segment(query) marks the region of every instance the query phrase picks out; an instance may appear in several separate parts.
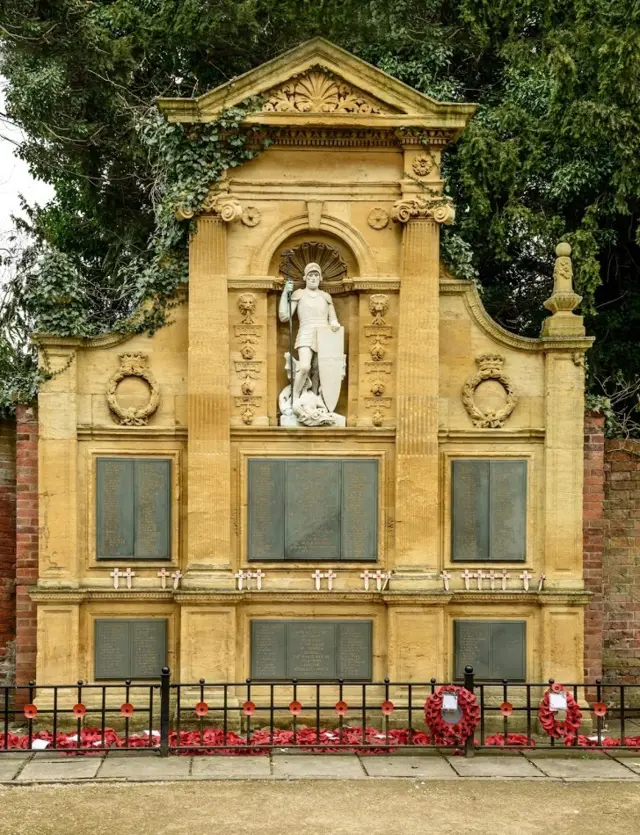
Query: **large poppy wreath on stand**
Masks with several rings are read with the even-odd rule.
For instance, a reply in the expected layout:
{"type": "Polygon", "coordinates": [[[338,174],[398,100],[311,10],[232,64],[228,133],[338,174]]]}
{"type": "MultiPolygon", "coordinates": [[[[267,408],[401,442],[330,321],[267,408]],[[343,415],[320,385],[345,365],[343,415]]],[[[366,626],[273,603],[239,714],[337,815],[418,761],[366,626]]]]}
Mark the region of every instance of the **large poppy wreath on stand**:
{"type": "Polygon", "coordinates": [[[462,745],[472,736],[480,721],[480,708],[474,695],[463,687],[454,685],[445,685],[426,699],[424,708],[425,714],[425,721],[431,732],[433,743],[443,745],[462,745]],[[445,721],[442,711],[443,705],[443,697],[444,693],[453,693],[457,695],[457,703],[461,716],[455,724],[451,724],[445,721]]]}
{"type": "Polygon", "coordinates": [[[560,684],[555,683],[545,693],[541,701],[538,713],[540,724],[547,734],[553,738],[558,739],[564,738],[566,743],[570,743],[577,733],[582,721],[582,713],[573,695],[560,684]],[[557,694],[563,693],[566,698],[566,715],[564,721],[558,721],[556,711],[552,711],[550,705],[550,698],[552,693],[557,694]]]}

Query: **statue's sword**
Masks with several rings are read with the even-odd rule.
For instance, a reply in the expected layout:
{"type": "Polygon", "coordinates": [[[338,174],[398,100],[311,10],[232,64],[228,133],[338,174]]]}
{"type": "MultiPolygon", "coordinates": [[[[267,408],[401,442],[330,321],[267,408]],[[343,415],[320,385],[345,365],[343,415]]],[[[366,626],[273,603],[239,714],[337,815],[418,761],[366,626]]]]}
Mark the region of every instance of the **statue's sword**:
{"type": "MultiPolygon", "coordinates": [[[[288,294],[289,336],[290,375],[291,385],[291,406],[293,406],[293,400],[295,376],[293,352],[293,329],[292,306],[292,290],[289,290],[288,294]]],[[[285,282],[289,279],[290,272],[289,267],[290,258],[291,254],[291,250],[287,250],[284,254],[285,258],[284,266],[285,282]]]]}

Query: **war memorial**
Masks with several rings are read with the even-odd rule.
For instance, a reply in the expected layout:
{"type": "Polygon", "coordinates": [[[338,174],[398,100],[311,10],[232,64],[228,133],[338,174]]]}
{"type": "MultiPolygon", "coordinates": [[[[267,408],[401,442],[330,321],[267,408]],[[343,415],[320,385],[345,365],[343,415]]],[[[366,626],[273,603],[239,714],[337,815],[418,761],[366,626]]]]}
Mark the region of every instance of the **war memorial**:
{"type": "Polygon", "coordinates": [[[500,328],[485,312],[475,284],[447,273],[440,256],[441,227],[455,220],[441,171],[441,155],[474,116],[475,106],[437,102],[318,38],[196,99],[160,99],[165,119],[186,124],[213,121],[223,109],[258,95],[261,107],[246,118],[271,136],[270,146],[214,184],[193,224],[188,285],[179,291],[169,324],[150,336],[36,337],[55,373],[39,392],[39,568],[29,596],[37,606],[37,683],[153,679],[166,664],[179,681],[336,680],[448,681],[461,678],[468,663],[483,680],[582,681],[585,594],[582,549],[584,356],[591,343],[577,314],[569,245],[558,245],[554,287],[540,339],[524,338],[500,328]]]}

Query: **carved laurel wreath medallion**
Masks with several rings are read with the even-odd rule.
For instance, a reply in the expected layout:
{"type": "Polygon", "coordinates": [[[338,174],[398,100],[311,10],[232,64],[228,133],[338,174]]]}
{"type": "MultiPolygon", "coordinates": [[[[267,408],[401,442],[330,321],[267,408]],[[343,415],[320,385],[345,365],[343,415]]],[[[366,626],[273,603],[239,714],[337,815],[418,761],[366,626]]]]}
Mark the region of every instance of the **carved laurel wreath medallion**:
{"type": "Polygon", "coordinates": [[[136,426],[145,425],[152,414],[157,410],[160,400],[160,394],[157,382],[148,365],[148,357],[141,353],[127,353],[119,356],[120,362],[120,367],[111,377],[108,382],[106,392],[107,403],[115,421],[123,425],[136,426]],[[118,384],[127,377],[136,377],[145,381],[150,390],[148,403],[144,406],[123,408],[118,402],[116,395],[118,384]]]}
{"type": "Polygon", "coordinates": [[[505,422],[515,408],[517,401],[517,395],[510,381],[503,373],[504,356],[494,354],[486,354],[475,358],[479,370],[467,379],[462,388],[462,402],[471,418],[474,426],[480,428],[502,428],[505,422]],[[475,402],[474,394],[479,385],[488,380],[495,380],[502,385],[506,393],[506,400],[502,409],[482,411],[475,402]]]}

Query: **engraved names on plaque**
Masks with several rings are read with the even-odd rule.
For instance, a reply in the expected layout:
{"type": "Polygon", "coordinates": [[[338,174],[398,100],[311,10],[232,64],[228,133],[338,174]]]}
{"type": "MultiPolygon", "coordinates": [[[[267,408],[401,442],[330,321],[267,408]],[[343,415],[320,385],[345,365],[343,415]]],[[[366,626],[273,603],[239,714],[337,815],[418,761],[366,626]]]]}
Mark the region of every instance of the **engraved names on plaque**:
{"type": "Polygon", "coordinates": [[[320,459],[251,458],[248,462],[248,560],[375,561],[377,557],[378,525],[378,461],[374,459],[320,459]]]}
{"type": "Polygon", "coordinates": [[[96,559],[170,559],[171,477],[171,459],[117,458],[97,458],[96,500],[96,559]]]}
{"type": "Polygon", "coordinates": [[[477,680],[497,680],[508,679],[512,681],[524,681],[526,674],[526,622],[511,620],[500,621],[494,620],[455,620],[454,625],[454,675],[456,679],[463,679],[465,665],[472,665],[477,680]]]}
{"type": "Polygon", "coordinates": [[[286,496],[285,557],[291,559],[299,558],[314,560],[339,560],[341,556],[340,525],[341,499],[341,462],[329,460],[301,460],[286,463],[286,496]]]}
{"type": "Polygon", "coordinates": [[[133,512],[133,462],[127,459],[109,458],[98,458],[97,463],[96,496],[96,545],[98,558],[124,558],[133,556],[133,512]]]}
{"type": "Polygon", "coordinates": [[[527,462],[523,460],[466,459],[452,461],[451,498],[451,556],[454,561],[493,561],[500,562],[526,560],[526,538],[527,462]]]}
{"type": "Polygon", "coordinates": [[[167,620],[163,618],[153,619],[96,619],[94,626],[95,649],[94,653],[95,665],[95,679],[137,679],[159,678],[162,667],[166,664],[167,648],[167,620]]]}
{"type": "Polygon", "coordinates": [[[168,520],[170,516],[170,485],[171,461],[166,459],[157,460],[149,459],[136,461],[134,471],[135,521],[135,557],[139,559],[168,559],[170,555],[170,545],[168,520]]]}
{"type": "Polygon", "coordinates": [[[251,677],[257,679],[274,679],[325,680],[340,678],[355,680],[370,680],[372,675],[372,622],[368,620],[324,620],[301,619],[297,620],[251,620],[251,677]]]}
{"type": "Polygon", "coordinates": [[[285,471],[283,461],[276,459],[249,459],[248,468],[249,495],[248,534],[248,553],[250,559],[284,559],[284,499],[285,471]]]}

